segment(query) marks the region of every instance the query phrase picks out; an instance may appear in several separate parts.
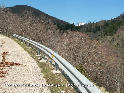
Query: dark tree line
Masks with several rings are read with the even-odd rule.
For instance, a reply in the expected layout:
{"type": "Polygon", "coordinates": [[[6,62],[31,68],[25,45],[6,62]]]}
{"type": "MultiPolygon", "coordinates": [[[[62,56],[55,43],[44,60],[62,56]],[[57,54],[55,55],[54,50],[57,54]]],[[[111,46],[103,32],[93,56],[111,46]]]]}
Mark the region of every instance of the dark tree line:
{"type": "Polygon", "coordinates": [[[68,31],[66,30],[76,31],[88,33],[93,34],[101,34],[99,35],[104,36],[109,35],[110,36],[116,33],[117,30],[123,25],[124,25],[124,13],[122,14],[116,18],[109,20],[104,20],[94,23],[96,22],[90,22],[84,25],[80,26],[76,26],[73,24],[67,24],[55,23],[55,26],[56,24],[58,28],[64,32],[68,31]]]}

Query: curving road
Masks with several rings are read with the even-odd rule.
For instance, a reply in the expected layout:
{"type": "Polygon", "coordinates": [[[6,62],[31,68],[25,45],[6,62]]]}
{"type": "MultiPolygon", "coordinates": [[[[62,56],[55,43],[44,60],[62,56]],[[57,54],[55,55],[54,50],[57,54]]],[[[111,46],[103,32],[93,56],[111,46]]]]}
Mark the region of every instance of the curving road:
{"type": "Polygon", "coordinates": [[[7,71],[7,73],[4,77],[0,77],[0,93],[50,93],[50,90],[46,87],[45,87],[41,85],[46,85],[46,82],[44,78],[43,79],[43,75],[40,71],[40,69],[37,64],[35,60],[21,47],[16,42],[9,38],[4,36],[0,35],[0,62],[2,61],[2,56],[1,54],[4,52],[8,52],[8,55],[6,55],[6,61],[11,62],[19,63],[23,65],[14,66],[6,67],[5,66],[2,70],[0,67],[0,71],[7,71]]]}

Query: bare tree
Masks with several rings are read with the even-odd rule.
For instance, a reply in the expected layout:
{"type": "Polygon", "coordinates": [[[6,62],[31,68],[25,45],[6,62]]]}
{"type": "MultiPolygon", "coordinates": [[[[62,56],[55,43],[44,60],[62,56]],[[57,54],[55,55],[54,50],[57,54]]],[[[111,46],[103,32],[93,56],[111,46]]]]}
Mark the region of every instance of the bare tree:
{"type": "Polygon", "coordinates": [[[0,13],[5,7],[5,5],[0,4],[0,13]]]}

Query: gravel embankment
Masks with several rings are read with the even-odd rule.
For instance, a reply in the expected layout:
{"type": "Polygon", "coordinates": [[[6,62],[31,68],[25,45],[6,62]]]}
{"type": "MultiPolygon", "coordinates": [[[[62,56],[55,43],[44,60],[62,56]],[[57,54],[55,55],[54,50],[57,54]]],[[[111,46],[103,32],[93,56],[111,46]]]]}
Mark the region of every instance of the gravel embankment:
{"type": "Polygon", "coordinates": [[[7,67],[2,70],[7,71],[8,74],[5,75],[5,77],[0,77],[0,93],[50,93],[50,89],[49,91],[48,87],[44,87],[41,85],[46,85],[46,82],[44,78],[43,79],[43,75],[40,71],[40,69],[37,64],[35,60],[19,45],[14,41],[7,37],[0,35],[0,63],[2,59],[1,53],[2,54],[4,52],[9,52],[9,53],[6,57],[6,61],[11,62],[19,63],[23,65],[7,67]],[[8,86],[11,84],[12,84],[12,86],[8,86]],[[29,84],[31,85],[28,85],[29,84]]]}

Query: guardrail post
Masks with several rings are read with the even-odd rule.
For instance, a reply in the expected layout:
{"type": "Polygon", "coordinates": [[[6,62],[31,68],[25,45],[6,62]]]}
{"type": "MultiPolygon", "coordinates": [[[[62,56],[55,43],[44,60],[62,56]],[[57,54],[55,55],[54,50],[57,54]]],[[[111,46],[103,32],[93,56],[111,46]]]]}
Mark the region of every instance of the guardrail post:
{"type": "Polygon", "coordinates": [[[40,49],[37,49],[37,55],[40,55],[40,49]]]}
{"type": "Polygon", "coordinates": [[[55,70],[57,71],[59,68],[58,64],[55,62],[55,70]]]}
{"type": "Polygon", "coordinates": [[[30,46],[30,43],[27,42],[27,45],[30,46]]]}
{"type": "Polygon", "coordinates": [[[23,43],[26,44],[25,40],[23,40],[23,43]]]}
{"type": "Polygon", "coordinates": [[[23,42],[22,38],[21,41],[22,42],[23,42]]]}
{"type": "Polygon", "coordinates": [[[52,64],[52,59],[49,60],[50,64],[52,64]]]}

